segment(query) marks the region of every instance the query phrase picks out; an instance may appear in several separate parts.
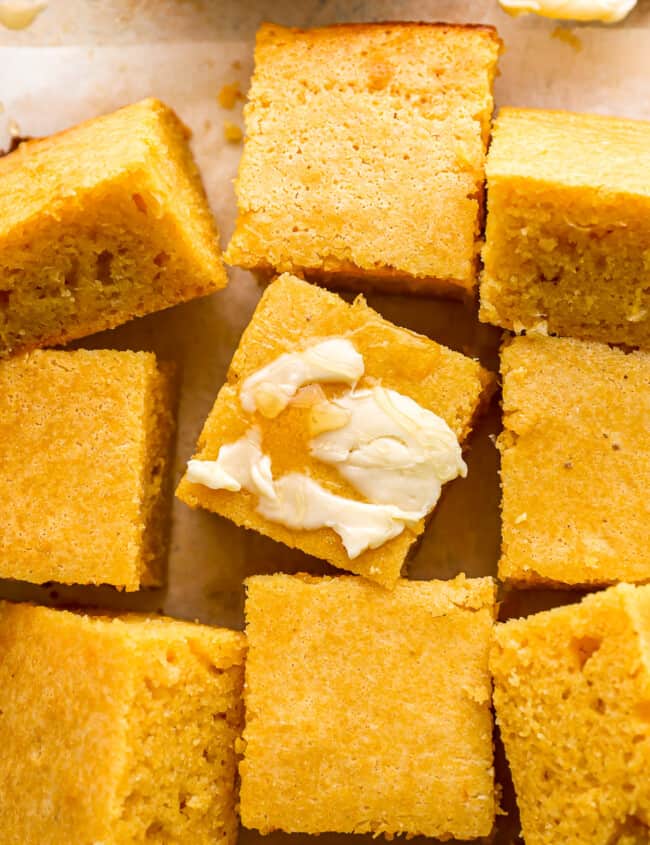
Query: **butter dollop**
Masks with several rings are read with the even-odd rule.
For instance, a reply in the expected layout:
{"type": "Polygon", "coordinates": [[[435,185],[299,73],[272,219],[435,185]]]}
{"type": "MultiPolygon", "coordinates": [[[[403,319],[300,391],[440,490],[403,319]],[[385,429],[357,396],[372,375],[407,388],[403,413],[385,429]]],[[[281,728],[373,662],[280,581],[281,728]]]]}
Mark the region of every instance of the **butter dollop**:
{"type": "Polygon", "coordinates": [[[637,0],[499,0],[500,4],[505,11],[512,15],[532,13],[545,17],[567,20],[586,21],[600,21],[606,23],[616,23],[625,18],[636,5],[637,0]]]}
{"type": "Polygon", "coordinates": [[[376,548],[403,532],[405,525],[419,520],[420,515],[408,513],[394,506],[366,503],[339,496],[328,491],[310,477],[300,473],[289,473],[275,482],[272,475],[270,458],[262,452],[261,433],[257,427],[253,427],[239,440],[220,448],[216,461],[192,460],[188,464],[187,477],[190,482],[202,484],[210,488],[237,491],[244,489],[258,496],[257,511],[266,518],[294,529],[313,530],[326,527],[332,529],[340,536],[349,558],[353,559],[369,548],[376,548]]]}
{"type": "Polygon", "coordinates": [[[282,354],[266,366],[255,372],[243,382],[240,392],[240,401],[244,410],[250,413],[258,410],[270,418],[277,416],[285,409],[300,387],[309,383],[341,383],[352,385],[363,375],[365,367],[362,357],[349,340],[342,338],[330,338],[307,348],[302,351],[282,354]]]}
{"type": "Polygon", "coordinates": [[[321,434],[310,441],[310,455],[324,462],[335,465],[339,473],[357,490],[373,503],[394,505],[403,510],[418,513],[422,518],[434,507],[439,498],[443,484],[459,476],[466,477],[467,470],[457,438],[444,420],[406,396],[390,389],[376,387],[370,390],[352,391],[328,403],[347,416],[347,422],[339,428],[321,434]]]}

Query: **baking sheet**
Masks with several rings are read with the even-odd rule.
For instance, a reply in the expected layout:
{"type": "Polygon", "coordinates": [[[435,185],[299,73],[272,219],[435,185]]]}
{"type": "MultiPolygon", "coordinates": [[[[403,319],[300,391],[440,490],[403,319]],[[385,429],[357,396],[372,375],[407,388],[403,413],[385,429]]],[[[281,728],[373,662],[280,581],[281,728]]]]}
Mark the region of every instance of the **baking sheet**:
{"type": "MultiPolygon", "coordinates": [[[[570,31],[576,38],[557,38],[557,23],[530,18],[510,19],[498,10],[496,2],[291,3],[93,3],[53,2],[27,32],[0,33],[0,135],[16,124],[23,135],[43,135],[152,94],[171,104],[193,131],[193,146],[225,244],[234,226],[235,202],[232,184],[242,147],[225,141],[224,120],[243,126],[240,101],[232,111],[221,108],[216,98],[223,85],[237,82],[245,93],[251,72],[254,29],[262,18],[303,26],[345,19],[415,19],[495,22],[506,44],[496,88],[497,103],[574,109],[650,119],[650,4],[643,2],[626,24],[611,29],[585,25],[570,31]]],[[[110,588],[41,587],[0,582],[1,597],[48,602],[163,611],[171,615],[240,628],[243,621],[243,579],[252,573],[283,571],[333,572],[320,562],[238,528],[223,519],[174,501],[167,587],[138,594],[121,594],[110,588]]],[[[151,349],[163,359],[175,361],[181,374],[175,476],[178,480],[225,374],[237,341],[261,293],[250,273],[230,271],[231,285],[224,291],[78,342],[77,347],[151,349]]],[[[448,485],[428,529],[409,563],[410,578],[450,578],[462,571],[473,576],[496,573],[499,545],[497,454],[493,441],[500,425],[497,401],[472,436],[468,478],[448,485]]],[[[477,323],[475,309],[447,301],[368,296],[370,304],[391,320],[480,359],[495,370],[500,331],[477,323]]],[[[502,613],[515,615],[567,601],[568,593],[539,593],[506,595],[502,613]]],[[[512,843],[519,828],[515,813],[500,819],[495,843],[512,843]]],[[[243,845],[259,840],[256,832],[242,832],[243,845]]],[[[328,834],[320,840],[328,845],[347,838],[328,834]]],[[[289,837],[276,833],[264,840],[283,844],[289,837]]]]}

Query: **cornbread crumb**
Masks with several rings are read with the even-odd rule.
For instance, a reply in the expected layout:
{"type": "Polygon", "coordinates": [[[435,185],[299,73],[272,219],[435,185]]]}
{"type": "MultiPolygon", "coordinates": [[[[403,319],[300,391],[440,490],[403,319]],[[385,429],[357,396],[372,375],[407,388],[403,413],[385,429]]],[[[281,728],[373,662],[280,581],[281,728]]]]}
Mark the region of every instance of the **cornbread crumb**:
{"type": "Polygon", "coordinates": [[[0,604],[0,808],[3,842],[24,845],[87,843],[130,845],[136,842],[234,845],[237,835],[234,744],[242,723],[241,694],[245,640],[240,633],[163,618],[88,616],[28,605],[0,604]]]}
{"type": "Polygon", "coordinates": [[[487,164],[488,208],[481,294],[480,319],[518,332],[542,327],[543,332],[635,346],[650,345],[650,122],[556,111],[502,108],[495,123],[487,164]]]}
{"type": "Polygon", "coordinates": [[[128,320],[222,288],[227,281],[220,255],[217,231],[194,160],[187,144],[188,131],[168,107],[151,98],[47,138],[22,143],[16,151],[0,159],[0,356],[38,346],[54,345],[123,323],[128,320]]]}
{"type": "Polygon", "coordinates": [[[230,143],[240,143],[243,137],[242,131],[238,125],[230,121],[224,121],[224,138],[230,143]]]}
{"type": "Polygon", "coordinates": [[[29,581],[112,585],[129,590],[161,583],[166,539],[166,492],[173,421],[169,372],[158,368],[154,354],[144,352],[39,350],[0,362],[0,577],[29,581]]]}
{"type": "Polygon", "coordinates": [[[492,27],[407,23],[338,25],[304,31],[265,23],[258,32],[255,53],[255,70],[245,112],[247,136],[236,185],[240,215],[226,255],[227,262],[264,273],[298,272],[317,281],[358,288],[360,280],[368,286],[413,292],[463,294],[474,287],[481,216],[485,153],[493,104],[492,87],[501,42],[492,27]]]}
{"type": "MultiPolygon", "coordinates": [[[[267,288],[236,350],[226,379],[200,436],[195,459],[215,461],[221,446],[235,442],[249,430],[253,417],[242,409],[238,393],[244,379],[283,353],[302,349],[311,342],[332,336],[350,339],[365,361],[365,374],[357,384],[360,389],[380,383],[405,395],[442,417],[462,443],[469,435],[475,416],[493,390],[493,377],[476,362],[429,339],[393,325],[369,308],[361,296],[350,306],[338,296],[285,273],[267,288]]],[[[422,519],[376,549],[369,549],[351,561],[338,535],[333,529],[292,530],[279,523],[269,521],[257,512],[257,496],[246,491],[214,490],[183,478],[176,495],[191,507],[203,507],[277,540],[323,559],[336,566],[366,576],[390,587],[397,581],[409,548],[425,528],[422,519]]],[[[270,456],[275,478],[291,472],[306,473],[331,492],[354,499],[361,497],[336,469],[312,457],[310,450],[312,403],[292,403],[277,419],[268,419],[259,413],[254,419],[261,432],[264,451],[270,456]]],[[[341,385],[322,385],[321,393],[331,398],[341,392],[341,385]]]]}
{"type": "Polygon", "coordinates": [[[497,719],[512,772],[526,845],[540,845],[612,843],[635,845],[650,842],[650,792],[647,775],[650,766],[648,638],[650,634],[650,588],[621,585],[585,598],[582,602],[496,626],[490,661],[495,686],[494,697],[497,719]]]}
{"type": "Polygon", "coordinates": [[[583,45],[581,40],[574,30],[560,25],[557,25],[550,36],[568,45],[577,52],[581,52],[583,48],[583,45]]]}
{"type": "Polygon", "coordinates": [[[527,336],[514,339],[502,349],[504,430],[497,441],[501,454],[503,544],[498,576],[521,586],[610,584],[619,581],[637,582],[650,580],[650,440],[650,352],[627,353],[598,343],[568,339],[527,336]]]}
{"type": "Polygon", "coordinates": [[[463,575],[449,582],[400,581],[391,593],[356,577],[322,578],[280,575],[247,578],[246,622],[249,652],[246,664],[244,758],[240,763],[242,824],[267,833],[278,828],[288,832],[400,833],[468,839],[489,834],[494,824],[495,807],[488,651],[494,615],[494,582],[490,578],[467,580],[463,575]]]}
{"type": "Polygon", "coordinates": [[[243,99],[239,84],[237,81],[232,83],[224,84],[220,90],[217,97],[220,107],[230,110],[233,109],[238,99],[243,99]]]}

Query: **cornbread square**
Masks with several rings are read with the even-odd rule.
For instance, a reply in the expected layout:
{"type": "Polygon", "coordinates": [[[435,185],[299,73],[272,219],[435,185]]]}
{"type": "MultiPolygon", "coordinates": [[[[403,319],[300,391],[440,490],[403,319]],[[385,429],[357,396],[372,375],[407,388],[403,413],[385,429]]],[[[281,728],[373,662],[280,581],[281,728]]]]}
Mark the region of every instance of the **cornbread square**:
{"type": "Polygon", "coordinates": [[[265,23],[258,32],[255,53],[255,70],[245,112],[246,142],[236,184],[239,212],[236,228],[225,255],[227,262],[264,273],[297,271],[314,280],[358,288],[360,278],[368,286],[412,292],[464,294],[475,286],[477,242],[481,224],[485,153],[493,107],[492,86],[501,44],[493,27],[411,23],[347,24],[303,31],[265,23]]]}
{"type": "Polygon", "coordinates": [[[501,453],[502,511],[502,552],[498,577],[522,586],[547,585],[605,585],[620,581],[638,582],[650,580],[650,428],[650,353],[628,353],[594,342],[534,336],[516,338],[502,349],[504,430],[497,441],[501,453]]]}
{"type": "Polygon", "coordinates": [[[480,319],[518,332],[524,329],[630,345],[650,345],[650,122],[564,112],[509,108],[501,109],[494,127],[487,163],[488,208],[481,294],[480,319]]]}
{"type": "Polygon", "coordinates": [[[610,845],[641,845],[650,841],[650,790],[647,774],[650,768],[650,672],[648,644],[650,633],[650,588],[623,584],[585,598],[581,604],[567,606],[496,626],[490,661],[495,686],[494,697],[497,718],[515,784],[525,845],[610,845]]]}
{"type": "Polygon", "coordinates": [[[87,616],[35,606],[0,603],[0,809],[3,843],[10,845],[91,845],[130,845],[137,842],[166,843],[236,843],[235,746],[242,720],[241,694],[245,640],[241,633],[163,618],[87,616]]]}
{"type": "Polygon", "coordinates": [[[227,281],[220,254],[217,231],[198,172],[187,143],[189,132],[169,107],[150,98],[48,138],[22,143],[16,151],[0,159],[0,355],[40,346],[54,345],[120,324],[128,320],[222,288],[227,281]]]}
{"type": "Polygon", "coordinates": [[[495,818],[490,677],[487,662],[494,615],[494,582],[489,578],[468,580],[462,575],[451,581],[400,581],[392,593],[356,577],[320,578],[280,575],[248,577],[245,611],[249,649],[246,666],[244,756],[240,764],[242,824],[267,833],[277,828],[289,832],[400,833],[469,839],[490,834],[495,818]]]}
{"type": "MultiPolygon", "coordinates": [[[[196,459],[215,460],[221,446],[234,442],[246,433],[253,419],[261,431],[264,449],[270,456],[276,478],[291,472],[306,473],[335,494],[358,500],[361,495],[331,466],[315,459],[309,452],[309,399],[291,404],[276,420],[246,413],[240,404],[239,389],[245,378],[286,352],[299,350],[330,336],[349,338],[365,361],[365,373],[359,381],[360,388],[380,383],[405,395],[442,417],[461,443],[470,433],[472,422],[482,403],[488,399],[493,386],[492,376],[475,361],[446,348],[425,337],[393,325],[369,308],[361,296],[350,306],[338,296],[285,273],[267,288],[233,357],[225,385],[221,389],[199,439],[196,459]]],[[[338,535],[330,528],[298,531],[267,519],[257,512],[257,496],[246,491],[214,490],[183,478],[176,493],[180,499],[193,507],[203,507],[277,540],[323,559],[336,566],[366,576],[390,587],[397,581],[410,546],[425,528],[423,519],[376,549],[368,549],[351,561],[338,535]]],[[[341,392],[341,385],[321,385],[329,397],[341,392]]]]}
{"type": "Polygon", "coordinates": [[[166,491],[173,423],[170,372],[159,368],[152,352],[38,350],[0,362],[0,577],[40,583],[52,581],[68,584],[109,584],[129,590],[161,583],[166,539],[166,491]]]}

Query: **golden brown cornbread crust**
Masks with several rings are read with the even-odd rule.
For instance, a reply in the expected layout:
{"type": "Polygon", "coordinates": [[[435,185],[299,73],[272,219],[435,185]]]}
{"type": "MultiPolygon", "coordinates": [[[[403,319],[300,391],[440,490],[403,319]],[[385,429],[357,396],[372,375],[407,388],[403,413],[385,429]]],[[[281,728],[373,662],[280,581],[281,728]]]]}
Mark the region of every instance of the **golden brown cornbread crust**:
{"type": "Polygon", "coordinates": [[[21,604],[0,603],[0,791],[3,842],[7,845],[63,845],[103,842],[107,845],[131,845],[135,842],[235,845],[237,832],[234,745],[242,726],[241,696],[245,642],[243,634],[159,617],[86,615],[21,604]]]}
{"type": "Polygon", "coordinates": [[[159,368],[153,353],[106,350],[38,351],[0,361],[0,508],[2,527],[0,534],[0,577],[24,580],[36,583],[55,581],[62,583],[109,584],[129,590],[161,583],[167,530],[164,521],[174,420],[169,371],[159,368]]]}
{"type": "Polygon", "coordinates": [[[487,161],[488,210],[482,274],[480,319],[518,332],[532,329],[561,335],[643,347],[650,344],[650,122],[560,111],[502,108],[496,120],[487,161]]]}
{"type": "Polygon", "coordinates": [[[496,625],[490,659],[496,714],[514,781],[526,845],[606,845],[610,843],[642,845],[650,840],[650,795],[647,773],[650,763],[650,737],[647,724],[650,695],[649,639],[650,633],[650,588],[624,584],[588,597],[576,604],[496,625]]]}
{"type": "Polygon", "coordinates": [[[44,139],[24,142],[16,151],[0,159],[0,179],[4,187],[0,199],[0,355],[63,342],[115,326],[127,320],[221,288],[227,281],[219,250],[218,235],[197,168],[187,144],[188,131],[169,107],[151,98],[44,139]]]}
{"type": "Polygon", "coordinates": [[[249,649],[246,666],[244,756],[240,765],[242,823],[268,833],[275,829],[316,834],[329,831],[393,835],[399,833],[468,839],[489,834],[494,823],[495,801],[492,763],[491,686],[487,663],[496,589],[492,579],[466,579],[462,575],[452,581],[399,581],[392,593],[356,577],[320,578],[279,574],[247,578],[246,620],[249,649]]]}
{"type": "Polygon", "coordinates": [[[246,109],[247,139],[237,181],[239,217],[225,260],[253,270],[301,273],[322,282],[344,283],[347,275],[361,276],[364,289],[378,284],[383,289],[447,292],[455,286],[460,297],[474,286],[485,152],[492,109],[491,85],[501,44],[493,28],[429,24],[389,23],[324,27],[306,31],[265,24],[257,31],[256,68],[246,109]]]}
{"type": "MultiPolygon", "coordinates": [[[[446,348],[425,337],[393,325],[367,306],[361,296],[350,306],[339,297],[286,273],[270,285],[265,291],[233,357],[228,375],[200,436],[195,457],[201,460],[215,460],[222,445],[236,441],[255,423],[262,429],[263,448],[271,456],[274,478],[293,471],[306,472],[334,493],[358,500],[361,495],[332,467],[309,456],[308,407],[289,406],[276,421],[243,412],[237,395],[242,380],[284,352],[294,351],[329,336],[347,336],[365,358],[366,373],[358,384],[365,388],[378,383],[403,393],[443,418],[462,443],[469,435],[475,418],[494,388],[494,377],[473,360],[446,348]]],[[[257,497],[246,491],[213,490],[182,478],[176,495],[191,507],[202,507],[227,517],[239,525],[256,530],[291,547],[299,548],[339,567],[370,577],[389,587],[397,581],[409,548],[424,528],[423,520],[378,548],[350,560],[338,535],[332,530],[295,531],[266,519],[256,512],[257,497]]],[[[331,396],[341,393],[341,385],[323,385],[324,394],[331,396]]]]}
{"type": "Polygon", "coordinates": [[[501,454],[502,512],[502,550],[498,577],[519,586],[606,585],[620,581],[641,582],[650,580],[650,428],[650,352],[625,352],[594,342],[526,335],[505,342],[501,355],[503,391],[504,429],[497,441],[501,454]]]}

